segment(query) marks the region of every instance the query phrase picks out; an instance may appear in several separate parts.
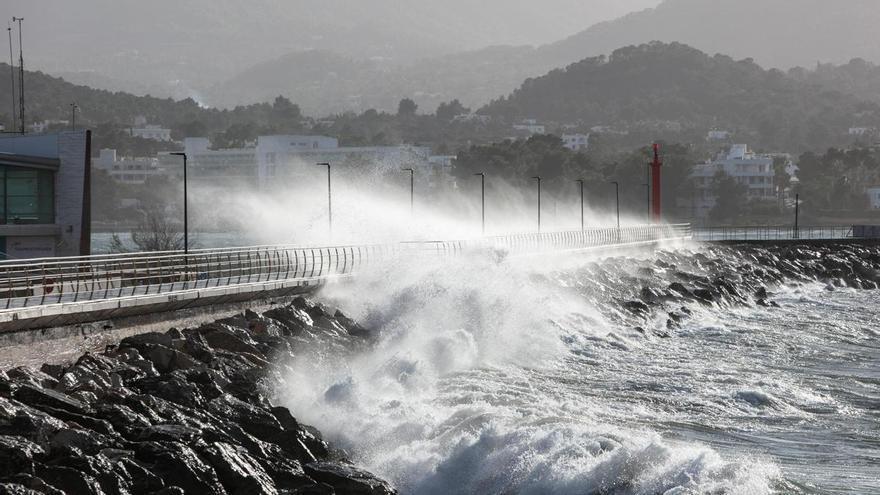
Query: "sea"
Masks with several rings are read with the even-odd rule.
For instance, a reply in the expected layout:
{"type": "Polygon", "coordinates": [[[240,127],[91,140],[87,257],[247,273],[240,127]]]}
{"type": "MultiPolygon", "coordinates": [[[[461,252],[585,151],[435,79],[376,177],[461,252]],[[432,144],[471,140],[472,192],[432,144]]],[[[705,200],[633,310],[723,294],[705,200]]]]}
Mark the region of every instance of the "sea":
{"type": "Polygon", "coordinates": [[[390,481],[404,494],[866,494],[880,491],[880,292],[842,288],[808,280],[789,280],[767,287],[772,308],[749,303],[671,302],[647,315],[635,315],[621,303],[636,298],[646,284],[662,288],[674,271],[736,271],[743,262],[734,249],[712,251],[714,265],[693,261],[703,247],[678,244],[653,252],[511,258],[495,251],[453,260],[401,262],[362,273],[350,282],[328,285],[316,299],[353,317],[378,335],[371,346],[355,351],[319,345],[306,346],[288,366],[279,398],[301,420],[316,427],[361,466],[390,481]],[[679,316],[673,325],[668,315],[673,311],[679,316]]]}

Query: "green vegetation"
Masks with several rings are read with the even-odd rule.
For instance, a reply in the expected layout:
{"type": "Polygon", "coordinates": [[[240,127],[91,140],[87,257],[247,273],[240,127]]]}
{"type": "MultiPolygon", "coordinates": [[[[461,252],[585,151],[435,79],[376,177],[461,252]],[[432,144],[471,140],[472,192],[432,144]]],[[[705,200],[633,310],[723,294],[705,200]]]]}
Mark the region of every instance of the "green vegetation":
{"type": "Polygon", "coordinates": [[[880,125],[880,105],[795,79],[778,70],[765,70],[750,60],[736,61],[724,55],[709,56],[697,50],[678,43],[654,43],[617,49],[610,57],[589,58],[536,79],[529,79],[510,96],[496,100],[479,112],[511,121],[526,117],[552,122],[641,127],[652,127],[657,131],[680,128],[680,133],[704,134],[706,129],[719,125],[734,131],[739,141],[752,143],[758,149],[815,150],[849,143],[848,130],[856,119],[864,125],[880,125]]]}
{"type": "Polygon", "coordinates": [[[850,212],[865,213],[870,210],[865,188],[880,185],[880,148],[863,148],[844,150],[831,148],[822,155],[809,152],[802,155],[799,160],[798,184],[797,190],[801,195],[804,213],[816,217],[850,212]]]}

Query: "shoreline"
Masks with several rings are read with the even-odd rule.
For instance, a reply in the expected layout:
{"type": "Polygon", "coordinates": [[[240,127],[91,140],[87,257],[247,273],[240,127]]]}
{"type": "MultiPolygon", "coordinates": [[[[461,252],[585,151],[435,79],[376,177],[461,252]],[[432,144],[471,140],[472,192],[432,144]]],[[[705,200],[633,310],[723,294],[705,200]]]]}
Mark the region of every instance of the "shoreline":
{"type": "MultiPolygon", "coordinates": [[[[343,314],[297,296],[290,304],[274,306],[260,313],[248,310],[191,328],[128,335],[102,352],[85,353],[72,364],[45,364],[38,370],[22,366],[0,373],[0,457],[10,461],[0,463],[0,493],[205,493],[349,493],[384,494],[397,493],[391,484],[351,464],[346,453],[325,442],[316,429],[298,422],[287,409],[272,402],[289,360],[310,359],[307,348],[316,345],[347,353],[368,349],[377,336],[343,314]]],[[[616,288],[610,299],[621,317],[617,322],[650,338],[673,338],[682,322],[693,317],[689,308],[702,305],[723,309],[741,306],[774,308],[773,291],[784,284],[822,282],[829,291],[842,287],[871,290],[880,284],[880,247],[839,244],[815,245],[805,244],[768,247],[749,244],[680,251],[662,251],[647,259],[605,258],[590,269],[600,284],[616,288]],[[648,324],[660,316],[663,328],[648,324]]],[[[572,272],[566,275],[576,278],[585,274],[572,272]]]]}
{"type": "Polygon", "coordinates": [[[145,333],[125,338],[100,353],[86,353],[72,365],[43,365],[40,370],[20,366],[0,373],[0,459],[0,491],[8,493],[95,493],[172,494],[185,493],[326,494],[341,493],[396,494],[390,484],[351,464],[344,453],[325,442],[316,429],[299,423],[286,408],[274,405],[270,400],[280,377],[277,364],[294,358],[297,341],[328,333],[345,345],[358,346],[371,336],[340,312],[331,314],[299,297],[289,305],[258,314],[251,311],[192,329],[145,333]]]}

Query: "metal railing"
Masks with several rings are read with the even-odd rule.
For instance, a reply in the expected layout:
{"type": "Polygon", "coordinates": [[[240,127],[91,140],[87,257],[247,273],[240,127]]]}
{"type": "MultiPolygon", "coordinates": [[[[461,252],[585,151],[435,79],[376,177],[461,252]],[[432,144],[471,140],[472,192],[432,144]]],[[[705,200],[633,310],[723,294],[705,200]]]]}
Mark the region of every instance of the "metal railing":
{"type": "Polygon", "coordinates": [[[792,226],[743,226],[739,227],[717,227],[693,228],[693,239],[699,241],[772,241],[795,240],[825,240],[850,239],[854,237],[852,226],[805,226],[796,228],[792,226]]]}
{"type": "Polygon", "coordinates": [[[167,294],[175,292],[276,282],[295,282],[305,285],[352,274],[368,263],[392,261],[399,256],[427,256],[452,255],[483,248],[503,248],[514,254],[585,249],[607,246],[690,238],[690,225],[664,225],[501,236],[470,240],[399,243],[395,244],[309,248],[290,246],[268,246],[190,251],[187,255],[181,252],[158,252],[10,261],[0,263],[0,311],[37,306],[167,294]]]}

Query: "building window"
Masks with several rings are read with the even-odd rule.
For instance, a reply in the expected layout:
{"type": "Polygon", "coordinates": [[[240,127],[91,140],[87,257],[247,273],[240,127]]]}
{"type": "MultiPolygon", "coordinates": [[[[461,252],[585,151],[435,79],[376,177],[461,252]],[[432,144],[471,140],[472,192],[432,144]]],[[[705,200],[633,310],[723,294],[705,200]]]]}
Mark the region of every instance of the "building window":
{"type": "Polygon", "coordinates": [[[49,224],[54,223],[54,175],[52,171],[34,170],[12,167],[0,167],[0,173],[3,179],[3,188],[0,192],[0,221],[5,224],[49,224]]]}

